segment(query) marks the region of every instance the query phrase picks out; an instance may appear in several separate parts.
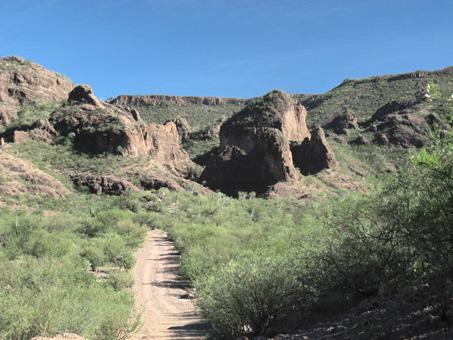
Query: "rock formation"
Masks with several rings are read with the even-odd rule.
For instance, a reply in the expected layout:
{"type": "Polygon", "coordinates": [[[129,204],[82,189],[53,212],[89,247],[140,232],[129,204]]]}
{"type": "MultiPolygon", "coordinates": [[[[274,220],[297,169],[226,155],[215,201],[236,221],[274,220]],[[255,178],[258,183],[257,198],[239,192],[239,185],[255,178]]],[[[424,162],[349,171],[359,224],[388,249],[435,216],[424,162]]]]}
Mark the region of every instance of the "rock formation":
{"type": "Polygon", "coordinates": [[[178,130],[175,122],[169,122],[163,125],[152,124],[148,125],[139,123],[139,113],[135,110],[125,110],[106,103],[102,103],[94,96],[90,87],[86,85],[81,85],[74,88],[69,95],[69,103],[51,114],[50,121],[56,130],[63,136],[67,136],[71,133],[75,135],[75,142],[87,149],[96,152],[105,152],[136,156],[143,156],[150,157],[151,161],[183,176],[188,174],[192,165],[187,153],[180,148],[178,130]]]}
{"type": "Polygon", "coordinates": [[[324,126],[324,128],[333,130],[335,133],[349,135],[349,131],[352,130],[356,130],[359,128],[358,125],[357,116],[352,112],[350,111],[336,117],[329,123],[324,126]]]}
{"type": "Polygon", "coordinates": [[[317,128],[312,131],[311,135],[311,139],[307,138],[300,144],[296,144],[291,147],[294,161],[294,165],[298,168],[303,175],[308,175],[317,173],[324,169],[326,169],[338,167],[338,163],[332,150],[325,137],[325,134],[322,128],[317,128]]]}
{"type": "Polygon", "coordinates": [[[0,165],[2,181],[0,184],[0,193],[4,195],[11,196],[23,194],[42,195],[49,197],[63,198],[69,192],[60,181],[48,174],[38,169],[31,163],[13,156],[5,152],[0,152],[0,165]]]}
{"type": "Polygon", "coordinates": [[[180,140],[182,143],[188,140],[190,136],[191,132],[190,126],[185,118],[176,118],[170,121],[168,121],[173,123],[176,125],[180,140]]]}
{"type": "Polygon", "coordinates": [[[115,98],[110,98],[105,101],[116,106],[127,107],[131,106],[136,107],[159,107],[182,106],[186,106],[190,104],[201,104],[211,106],[233,104],[245,104],[251,100],[247,99],[226,98],[212,97],[179,96],[164,95],[121,95],[115,98]]]}
{"type": "Polygon", "coordinates": [[[300,174],[296,170],[293,163],[293,154],[290,147],[290,141],[302,142],[306,140],[309,146],[306,150],[304,155],[310,160],[304,162],[316,161],[318,165],[314,166],[318,171],[322,169],[321,161],[312,152],[319,152],[328,154],[324,163],[333,158],[330,148],[322,147],[327,145],[323,133],[315,131],[315,138],[310,142],[311,135],[306,125],[306,110],[302,105],[283,91],[273,91],[253,101],[244,109],[226,121],[220,128],[220,151],[206,167],[200,178],[210,188],[235,197],[239,191],[254,191],[259,194],[265,194],[273,184],[283,181],[298,181],[300,174]]]}
{"type": "Polygon", "coordinates": [[[22,106],[30,105],[34,106],[50,102],[67,99],[69,92],[74,88],[72,82],[60,74],[50,71],[39,65],[15,56],[5,57],[0,59],[0,126],[5,126],[10,120],[14,120],[22,106]]]}
{"type": "Polygon", "coordinates": [[[109,195],[113,195],[118,196],[129,190],[139,190],[133,184],[128,181],[119,178],[115,176],[100,176],[98,177],[90,175],[85,175],[80,174],[69,176],[76,186],[86,186],[91,193],[98,194],[103,193],[109,195]]]}
{"type": "Polygon", "coordinates": [[[389,102],[381,107],[375,112],[367,123],[370,127],[370,131],[376,132],[375,140],[382,146],[389,147],[389,146],[407,148],[420,147],[431,144],[430,137],[431,132],[430,125],[435,125],[442,128],[446,126],[438,116],[427,111],[423,106],[423,100],[399,100],[389,102]],[[383,133],[387,139],[382,138],[383,133]]]}

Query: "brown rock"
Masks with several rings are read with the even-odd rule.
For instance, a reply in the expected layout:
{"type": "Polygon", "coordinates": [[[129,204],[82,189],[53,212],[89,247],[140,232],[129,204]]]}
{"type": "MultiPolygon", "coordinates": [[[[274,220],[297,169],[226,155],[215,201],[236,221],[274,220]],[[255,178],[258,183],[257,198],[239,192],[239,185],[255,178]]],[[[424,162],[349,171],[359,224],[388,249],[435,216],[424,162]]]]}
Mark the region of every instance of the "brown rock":
{"type": "Polygon", "coordinates": [[[69,191],[54,177],[34,167],[34,165],[4,152],[0,152],[0,167],[2,167],[2,177],[6,178],[7,182],[5,185],[0,185],[0,193],[10,196],[21,194],[29,194],[38,195],[42,194],[49,197],[54,197],[63,198],[69,191]]]}
{"type": "Polygon", "coordinates": [[[139,111],[135,109],[125,108],[125,111],[130,113],[133,119],[138,122],[142,120],[139,111]]]}
{"type": "Polygon", "coordinates": [[[334,131],[335,133],[340,134],[344,134],[349,135],[349,130],[356,130],[358,129],[358,125],[357,116],[352,112],[348,112],[346,113],[338,116],[334,118],[332,122],[329,123],[324,126],[326,129],[330,129],[334,131]]]}
{"type": "Polygon", "coordinates": [[[30,140],[29,132],[27,131],[23,131],[17,130],[13,132],[13,142],[16,143],[21,143],[26,142],[30,140]]]}
{"type": "Polygon", "coordinates": [[[381,146],[389,148],[389,140],[386,134],[380,133],[382,134],[378,134],[376,138],[376,142],[381,146]]]}
{"type": "Polygon", "coordinates": [[[301,173],[304,175],[314,174],[324,169],[335,168],[339,166],[334,154],[326,139],[322,128],[318,128],[313,130],[311,135],[311,139],[306,138],[301,144],[296,144],[291,148],[293,155],[294,165],[299,168],[301,173]]]}
{"type": "Polygon", "coordinates": [[[400,113],[408,109],[410,109],[414,107],[414,106],[418,104],[418,102],[414,100],[396,100],[388,103],[381,107],[374,113],[369,122],[372,123],[376,121],[384,121],[388,115],[396,113],[400,113]]]}
{"type": "Polygon", "coordinates": [[[100,176],[98,177],[90,175],[79,175],[71,175],[70,178],[76,186],[87,186],[91,193],[98,194],[102,193],[108,195],[113,195],[118,196],[129,190],[139,190],[133,184],[125,180],[123,180],[114,176],[100,176]]]}
{"type": "Polygon", "coordinates": [[[29,133],[29,137],[34,140],[39,141],[41,141],[49,143],[53,141],[57,136],[57,132],[54,128],[50,123],[48,119],[41,119],[37,121],[32,125],[32,128],[29,133]]]}
{"type": "Polygon", "coordinates": [[[255,138],[264,130],[275,129],[281,133],[283,137],[289,141],[301,141],[310,136],[306,123],[306,109],[299,102],[292,98],[286,93],[282,91],[272,91],[266,95],[257,99],[249,104],[246,108],[226,121],[220,128],[220,148],[227,146],[236,146],[249,153],[254,148],[255,142],[255,138]]]}
{"type": "Polygon", "coordinates": [[[73,86],[72,82],[63,76],[48,70],[41,66],[21,58],[12,56],[13,57],[5,57],[0,59],[0,125],[4,126],[11,120],[16,118],[21,106],[26,105],[36,105],[66,99],[73,86]]]}
{"type": "Polygon", "coordinates": [[[96,106],[99,106],[99,101],[94,95],[92,90],[90,86],[86,85],[79,85],[74,88],[69,94],[69,99],[70,101],[74,101],[80,103],[85,103],[96,106]]]}
{"type": "Polygon", "coordinates": [[[253,191],[259,194],[263,194],[273,185],[280,181],[297,181],[298,175],[294,167],[288,139],[299,139],[310,135],[305,123],[306,111],[302,106],[287,94],[281,91],[273,91],[252,103],[243,110],[225,122],[220,129],[220,150],[217,156],[209,163],[200,177],[200,181],[205,181],[208,187],[214,190],[219,190],[228,195],[235,196],[241,191],[253,191]]]}
{"type": "Polygon", "coordinates": [[[370,143],[364,136],[360,135],[350,143],[353,144],[361,146],[365,146],[370,144],[370,143]]]}
{"type": "Polygon", "coordinates": [[[188,140],[190,136],[191,130],[189,125],[186,119],[184,118],[177,118],[170,121],[168,122],[171,122],[175,124],[179,135],[179,138],[180,142],[184,142],[188,140]]]}
{"type": "Polygon", "coordinates": [[[167,169],[173,171],[182,176],[188,175],[191,171],[193,164],[186,152],[180,148],[178,130],[175,123],[169,122],[163,125],[152,124],[148,125],[136,121],[130,112],[106,103],[101,103],[92,93],[90,88],[86,86],[78,86],[70,94],[71,99],[69,104],[60,108],[51,114],[50,122],[62,136],[66,136],[70,133],[75,133],[75,142],[94,152],[105,152],[136,156],[148,156],[153,164],[163,166],[167,169]],[[94,105],[87,102],[94,102],[94,105]]]}

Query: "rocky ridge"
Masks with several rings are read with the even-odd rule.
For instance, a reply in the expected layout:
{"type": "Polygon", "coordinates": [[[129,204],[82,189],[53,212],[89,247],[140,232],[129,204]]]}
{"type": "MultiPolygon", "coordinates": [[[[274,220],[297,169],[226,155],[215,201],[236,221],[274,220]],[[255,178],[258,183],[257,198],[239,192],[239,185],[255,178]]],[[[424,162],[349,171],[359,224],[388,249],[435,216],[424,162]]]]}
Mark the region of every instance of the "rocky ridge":
{"type": "Polygon", "coordinates": [[[212,97],[182,96],[164,95],[120,95],[114,98],[108,98],[106,101],[107,103],[123,107],[158,107],[181,106],[186,106],[190,104],[213,106],[219,105],[236,104],[245,104],[249,102],[249,99],[228,98],[212,97]]]}
{"type": "Polygon", "coordinates": [[[28,105],[34,106],[50,102],[67,99],[68,93],[72,90],[74,86],[71,81],[59,74],[48,70],[42,66],[16,56],[8,56],[0,59],[0,126],[5,126],[12,120],[16,118],[21,108],[28,105]]]}

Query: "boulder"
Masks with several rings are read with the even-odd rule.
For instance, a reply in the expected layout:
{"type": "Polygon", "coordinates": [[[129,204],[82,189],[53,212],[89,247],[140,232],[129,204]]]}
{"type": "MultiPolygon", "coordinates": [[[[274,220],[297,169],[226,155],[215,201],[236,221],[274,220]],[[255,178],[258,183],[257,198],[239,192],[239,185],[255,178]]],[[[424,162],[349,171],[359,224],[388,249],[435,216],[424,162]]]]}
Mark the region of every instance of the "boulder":
{"type": "Polygon", "coordinates": [[[361,146],[366,146],[370,144],[369,140],[363,136],[361,135],[360,134],[357,138],[352,141],[351,140],[351,144],[353,144],[361,146]]]}
{"type": "Polygon", "coordinates": [[[284,138],[289,141],[302,141],[307,137],[311,136],[306,124],[307,110],[297,101],[284,92],[275,90],[252,102],[244,109],[226,121],[220,128],[220,148],[227,146],[236,146],[249,153],[254,147],[257,138],[261,135],[263,131],[269,131],[272,129],[279,131],[284,138]]]}
{"type": "Polygon", "coordinates": [[[381,146],[388,148],[389,146],[389,139],[386,134],[382,133],[381,133],[376,136],[376,142],[381,146]]]}
{"type": "Polygon", "coordinates": [[[374,113],[369,121],[369,125],[377,121],[382,121],[386,120],[386,117],[392,114],[396,113],[400,113],[406,110],[411,109],[419,103],[414,100],[396,100],[388,103],[377,109],[375,113],[374,113]]]}
{"type": "Polygon", "coordinates": [[[69,101],[74,101],[78,103],[85,103],[96,106],[99,106],[100,104],[99,100],[95,97],[92,90],[90,86],[86,85],[79,85],[74,88],[69,94],[69,101]]]}
{"type": "Polygon", "coordinates": [[[300,173],[296,170],[295,165],[301,169],[301,173],[306,175],[315,173],[327,168],[337,167],[338,164],[322,129],[315,129],[311,134],[306,125],[306,110],[302,105],[283,91],[273,91],[253,101],[244,109],[226,121],[220,128],[220,145],[219,152],[207,165],[200,178],[211,190],[219,190],[228,195],[235,196],[241,191],[272,195],[272,191],[278,190],[278,196],[284,196],[283,191],[288,190],[302,194],[303,190],[290,190],[288,186],[293,187],[300,187],[300,173]],[[276,185],[281,182],[289,183],[285,186],[276,185]],[[291,141],[295,147],[290,146],[291,141]]]}

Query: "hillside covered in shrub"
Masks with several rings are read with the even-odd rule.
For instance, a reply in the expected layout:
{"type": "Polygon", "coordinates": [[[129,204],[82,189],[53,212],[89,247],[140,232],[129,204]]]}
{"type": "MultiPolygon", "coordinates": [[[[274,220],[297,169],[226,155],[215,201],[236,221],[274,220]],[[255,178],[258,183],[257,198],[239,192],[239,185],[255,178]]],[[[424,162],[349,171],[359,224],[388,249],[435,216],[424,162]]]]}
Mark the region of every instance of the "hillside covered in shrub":
{"type": "Polygon", "coordinates": [[[449,338],[452,334],[450,326],[453,313],[453,138],[451,129],[453,76],[450,69],[345,81],[324,95],[290,95],[278,90],[251,100],[164,96],[121,96],[104,102],[95,97],[89,86],[74,86],[60,75],[17,57],[0,58],[0,118],[0,307],[0,339],[14,340],[73,332],[88,339],[128,339],[140,326],[140,311],[134,307],[131,270],[135,266],[134,252],[141,247],[148,229],[164,229],[180,252],[181,275],[197,290],[197,305],[209,324],[211,339],[264,336],[289,339],[335,337],[341,339],[449,338]]]}

